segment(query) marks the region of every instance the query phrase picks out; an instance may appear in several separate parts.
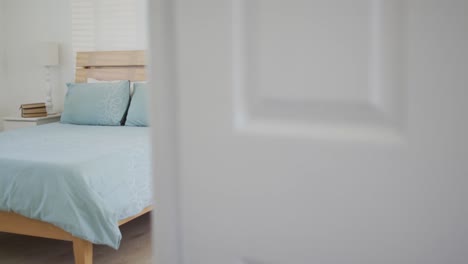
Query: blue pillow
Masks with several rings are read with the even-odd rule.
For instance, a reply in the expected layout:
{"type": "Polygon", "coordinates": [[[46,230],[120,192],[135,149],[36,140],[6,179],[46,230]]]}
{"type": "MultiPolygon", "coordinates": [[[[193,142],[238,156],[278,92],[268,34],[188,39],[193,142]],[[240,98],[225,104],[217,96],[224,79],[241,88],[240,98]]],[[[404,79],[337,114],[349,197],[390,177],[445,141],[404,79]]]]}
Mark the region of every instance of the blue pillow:
{"type": "Polygon", "coordinates": [[[134,92],[131,100],[130,105],[127,116],[126,122],[126,126],[149,126],[148,117],[148,105],[147,101],[149,96],[147,86],[146,88],[146,83],[134,83],[134,92]]]}
{"type": "Polygon", "coordinates": [[[130,99],[130,88],[129,81],[120,81],[122,82],[110,83],[67,83],[68,90],[65,97],[64,110],[61,116],[61,122],[64,123],[86,125],[120,126],[125,113],[130,99]]]}

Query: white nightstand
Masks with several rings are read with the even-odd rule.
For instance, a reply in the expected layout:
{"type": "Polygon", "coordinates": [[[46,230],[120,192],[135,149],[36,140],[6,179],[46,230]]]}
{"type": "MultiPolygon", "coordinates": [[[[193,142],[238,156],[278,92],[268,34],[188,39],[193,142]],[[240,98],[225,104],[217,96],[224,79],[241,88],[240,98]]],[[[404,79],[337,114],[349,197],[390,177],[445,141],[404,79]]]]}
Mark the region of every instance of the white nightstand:
{"type": "Polygon", "coordinates": [[[49,115],[46,117],[29,118],[15,117],[5,117],[3,122],[4,126],[4,131],[20,128],[35,126],[60,121],[61,114],[51,114],[53,115],[49,115]]]}

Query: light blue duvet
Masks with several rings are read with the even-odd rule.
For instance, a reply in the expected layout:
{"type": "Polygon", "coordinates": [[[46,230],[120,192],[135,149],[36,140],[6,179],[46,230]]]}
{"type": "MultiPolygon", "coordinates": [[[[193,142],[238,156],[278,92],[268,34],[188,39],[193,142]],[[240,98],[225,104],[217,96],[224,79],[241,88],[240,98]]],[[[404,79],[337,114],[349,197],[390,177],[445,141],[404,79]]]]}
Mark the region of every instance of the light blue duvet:
{"type": "Polygon", "coordinates": [[[55,123],[46,125],[4,132],[0,133],[0,210],[14,212],[32,218],[51,223],[79,237],[97,244],[104,244],[117,249],[120,243],[121,235],[117,221],[136,214],[151,204],[150,178],[150,149],[148,127],[124,127],[88,126],[55,123]]]}

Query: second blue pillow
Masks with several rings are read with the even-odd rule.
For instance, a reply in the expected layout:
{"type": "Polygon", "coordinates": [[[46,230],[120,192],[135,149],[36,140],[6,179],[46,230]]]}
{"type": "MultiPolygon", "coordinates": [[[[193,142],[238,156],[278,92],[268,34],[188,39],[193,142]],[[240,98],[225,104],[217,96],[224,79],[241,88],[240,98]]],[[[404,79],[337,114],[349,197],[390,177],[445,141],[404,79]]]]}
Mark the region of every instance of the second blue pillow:
{"type": "Polygon", "coordinates": [[[147,102],[148,98],[148,91],[146,87],[146,83],[134,83],[134,93],[132,97],[130,105],[127,116],[126,123],[127,126],[149,126],[148,117],[148,106],[147,102]]]}

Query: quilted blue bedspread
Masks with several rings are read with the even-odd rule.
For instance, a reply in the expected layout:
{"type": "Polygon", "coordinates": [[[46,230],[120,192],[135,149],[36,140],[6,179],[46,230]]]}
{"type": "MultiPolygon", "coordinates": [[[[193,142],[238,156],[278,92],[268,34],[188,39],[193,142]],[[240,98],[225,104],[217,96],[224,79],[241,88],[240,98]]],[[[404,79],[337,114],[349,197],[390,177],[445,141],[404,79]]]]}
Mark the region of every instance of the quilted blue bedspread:
{"type": "Polygon", "coordinates": [[[136,214],[151,204],[151,182],[149,128],[139,127],[125,127],[85,126],[55,123],[5,132],[0,133],[0,211],[11,211],[27,217],[44,221],[55,225],[76,236],[98,244],[104,244],[117,249],[120,243],[121,235],[117,221],[136,214]]]}

